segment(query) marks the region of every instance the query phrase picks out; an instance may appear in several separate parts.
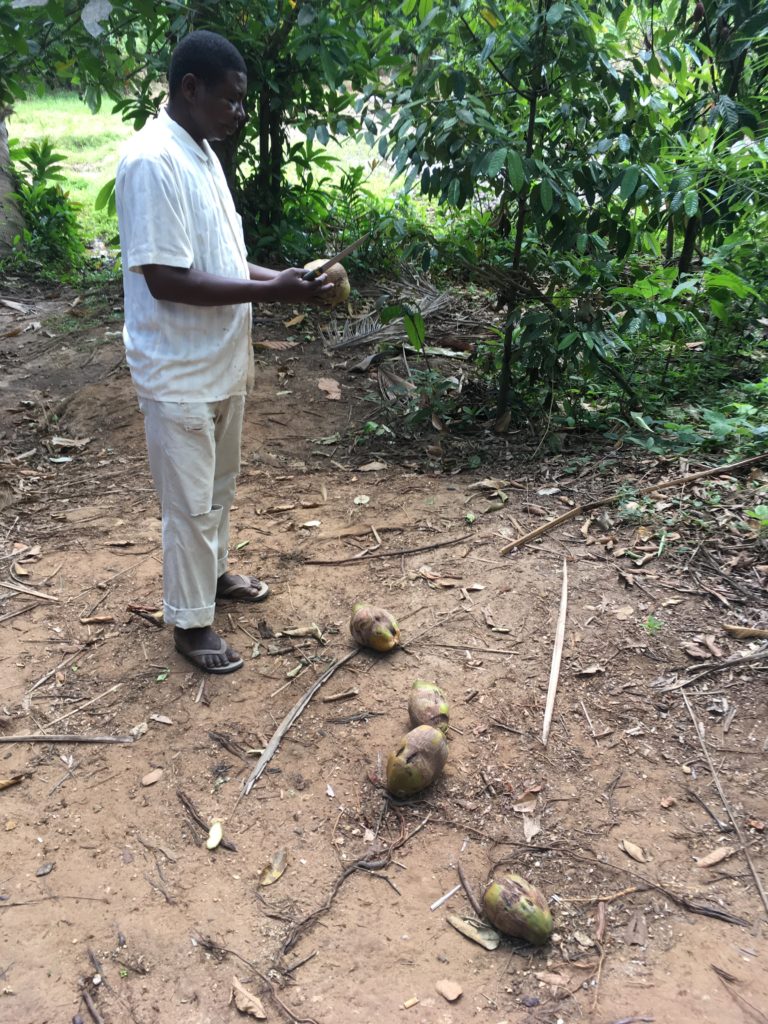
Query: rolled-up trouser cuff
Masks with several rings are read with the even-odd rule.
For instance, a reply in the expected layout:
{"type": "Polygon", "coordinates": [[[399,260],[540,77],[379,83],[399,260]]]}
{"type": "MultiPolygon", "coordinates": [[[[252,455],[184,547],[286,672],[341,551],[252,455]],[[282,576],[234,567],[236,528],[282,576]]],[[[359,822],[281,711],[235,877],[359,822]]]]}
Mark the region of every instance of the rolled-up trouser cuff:
{"type": "Polygon", "coordinates": [[[214,619],[215,605],[211,605],[192,609],[181,609],[173,607],[164,601],[163,606],[164,621],[168,624],[183,629],[201,628],[212,625],[214,619]]]}

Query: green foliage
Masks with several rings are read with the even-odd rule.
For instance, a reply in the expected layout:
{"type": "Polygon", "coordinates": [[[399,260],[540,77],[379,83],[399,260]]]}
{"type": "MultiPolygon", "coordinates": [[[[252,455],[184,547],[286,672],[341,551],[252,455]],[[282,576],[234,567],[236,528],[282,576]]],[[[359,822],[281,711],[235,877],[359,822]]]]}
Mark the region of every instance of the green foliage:
{"type": "MultiPolygon", "coordinates": [[[[0,7],[0,39],[7,55],[0,72],[0,105],[55,77],[82,91],[94,108],[108,94],[126,119],[140,126],[165,98],[163,74],[173,43],[193,27],[220,30],[242,49],[249,68],[253,115],[241,138],[220,152],[238,198],[254,255],[294,262],[333,251],[370,229],[372,240],[349,261],[351,273],[392,271],[405,258],[436,274],[483,287],[505,316],[499,335],[480,341],[474,377],[457,384],[419,368],[421,393],[405,420],[415,426],[433,410],[456,430],[487,421],[495,402],[495,428],[540,422],[577,429],[608,425],[617,438],[653,451],[728,448],[750,452],[765,443],[768,267],[766,108],[768,13],[763,0],[628,0],[536,0],[404,0],[383,10],[359,0],[225,0],[182,7],[171,0],[114,0],[101,25],[84,26],[81,1],[51,0],[42,6],[0,7]],[[358,133],[398,175],[399,195],[383,200],[368,188],[368,170],[359,165],[341,174],[327,145],[358,133]]],[[[397,312],[417,350],[427,341],[424,322],[401,305],[397,312]]],[[[112,193],[105,185],[98,203],[108,211],[112,193]]]]}
{"type": "Polygon", "coordinates": [[[474,226],[446,244],[453,262],[496,291],[508,312],[502,347],[494,349],[500,426],[554,409],[576,418],[574,379],[585,389],[620,388],[624,415],[640,409],[647,392],[635,371],[637,347],[669,345],[668,371],[693,334],[726,324],[735,327],[764,308],[766,237],[764,190],[766,154],[762,141],[765,12],[757,0],[724,6],[704,3],[705,25],[691,24],[675,5],[551,2],[434,2],[404,0],[397,47],[401,57],[387,97],[373,96],[360,106],[364,118],[377,120],[384,135],[380,143],[408,184],[443,207],[469,212],[474,226]]]}
{"type": "Polygon", "coordinates": [[[16,192],[12,195],[22,211],[25,227],[22,234],[15,239],[16,254],[10,261],[14,267],[34,268],[43,274],[76,270],[84,257],[85,248],[78,222],[78,208],[59,184],[63,178],[61,161],[63,157],[54,151],[51,140],[43,139],[22,148],[11,150],[17,176],[16,192]]]}

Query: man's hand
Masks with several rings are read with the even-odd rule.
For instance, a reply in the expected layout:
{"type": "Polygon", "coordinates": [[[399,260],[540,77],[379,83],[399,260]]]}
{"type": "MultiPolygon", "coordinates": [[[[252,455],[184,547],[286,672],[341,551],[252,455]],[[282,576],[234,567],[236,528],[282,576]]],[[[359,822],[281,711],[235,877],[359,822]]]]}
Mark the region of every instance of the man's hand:
{"type": "Polygon", "coordinates": [[[300,268],[290,268],[283,271],[267,285],[273,293],[272,300],[286,302],[311,302],[318,301],[322,295],[333,290],[333,284],[329,282],[326,274],[322,274],[314,280],[309,281],[304,279],[305,270],[300,268]]]}
{"type": "Polygon", "coordinates": [[[323,274],[314,281],[306,281],[301,278],[305,271],[300,268],[290,268],[267,278],[265,268],[254,268],[249,265],[250,279],[228,279],[197,270],[157,265],[146,265],[142,268],[149,291],[156,300],[175,302],[207,307],[262,302],[314,302],[334,287],[323,274]],[[262,272],[264,276],[254,277],[254,269],[262,272]]]}

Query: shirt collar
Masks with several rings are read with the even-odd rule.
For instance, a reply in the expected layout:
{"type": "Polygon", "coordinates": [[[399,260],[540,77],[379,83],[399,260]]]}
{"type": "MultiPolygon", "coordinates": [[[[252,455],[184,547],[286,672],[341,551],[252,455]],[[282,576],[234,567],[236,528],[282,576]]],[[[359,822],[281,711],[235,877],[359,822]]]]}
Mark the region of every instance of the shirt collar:
{"type": "Polygon", "coordinates": [[[164,105],[158,113],[158,120],[169,129],[176,140],[186,149],[194,154],[203,162],[207,164],[211,163],[214,154],[207,140],[202,140],[202,148],[184,128],[169,115],[164,105]]]}

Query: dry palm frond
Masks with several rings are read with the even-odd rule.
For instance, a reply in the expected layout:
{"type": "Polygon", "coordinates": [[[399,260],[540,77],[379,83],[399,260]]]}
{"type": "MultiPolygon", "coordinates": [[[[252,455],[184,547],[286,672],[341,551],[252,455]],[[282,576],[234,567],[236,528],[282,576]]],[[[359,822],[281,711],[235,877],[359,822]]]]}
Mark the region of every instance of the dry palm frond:
{"type": "MultiPolygon", "coordinates": [[[[320,332],[324,347],[334,350],[349,348],[375,341],[390,340],[400,341],[407,337],[405,329],[401,321],[382,324],[378,310],[374,311],[356,319],[343,321],[343,325],[335,320],[320,332]]],[[[396,293],[392,295],[392,302],[405,300],[417,309],[425,321],[430,317],[452,305],[454,301],[453,296],[446,292],[440,292],[426,280],[417,278],[412,281],[399,281],[396,293]]]]}

